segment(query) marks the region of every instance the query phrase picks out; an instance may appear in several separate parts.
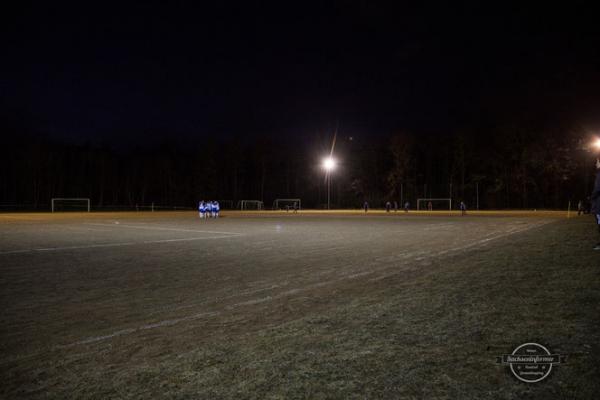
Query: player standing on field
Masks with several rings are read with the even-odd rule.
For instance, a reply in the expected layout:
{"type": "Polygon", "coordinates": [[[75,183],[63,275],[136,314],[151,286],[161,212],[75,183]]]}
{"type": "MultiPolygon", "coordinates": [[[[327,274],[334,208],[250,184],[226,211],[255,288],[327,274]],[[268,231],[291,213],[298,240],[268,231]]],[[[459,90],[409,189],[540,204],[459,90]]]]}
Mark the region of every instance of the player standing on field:
{"type": "Polygon", "coordinates": [[[205,212],[206,210],[204,201],[200,201],[198,206],[199,214],[200,218],[203,219],[205,218],[205,212]]]}
{"type": "MultiPolygon", "coordinates": [[[[591,213],[595,216],[598,229],[600,234],[600,157],[596,161],[596,169],[597,169],[594,187],[591,197],[591,213]]],[[[600,241],[594,248],[594,250],[600,250],[600,241]]]]}
{"type": "Polygon", "coordinates": [[[212,203],[211,201],[207,201],[206,204],[206,217],[207,219],[212,217],[212,203]]]}
{"type": "Polygon", "coordinates": [[[220,209],[220,205],[218,201],[214,201],[213,207],[215,215],[215,218],[218,218],[219,216],[220,209]]]}

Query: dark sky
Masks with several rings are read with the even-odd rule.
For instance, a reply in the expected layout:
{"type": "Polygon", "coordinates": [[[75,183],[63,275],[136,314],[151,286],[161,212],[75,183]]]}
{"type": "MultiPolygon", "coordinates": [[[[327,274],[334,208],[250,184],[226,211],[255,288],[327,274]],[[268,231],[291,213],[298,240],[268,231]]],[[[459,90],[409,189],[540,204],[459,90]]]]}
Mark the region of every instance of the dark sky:
{"type": "Polygon", "coordinates": [[[50,2],[6,11],[2,30],[3,50],[0,83],[3,124],[56,136],[96,141],[117,141],[126,136],[133,140],[169,135],[193,138],[213,135],[270,133],[299,136],[339,124],[348,132],[369,135],[408,129],[421,132],[447,132],[479,124],[487,125],[524,117],[543,124],[564,119],[594,122],[600,102],[600,29],[592,6],[523,8],[500,5],[461,6],[429,4],[419,8],[416,2],[386,6],[365,2],[290,2],[268,3],[253,2],[145,2],[134,3],[84,2],[69,5],[50,2]]]}

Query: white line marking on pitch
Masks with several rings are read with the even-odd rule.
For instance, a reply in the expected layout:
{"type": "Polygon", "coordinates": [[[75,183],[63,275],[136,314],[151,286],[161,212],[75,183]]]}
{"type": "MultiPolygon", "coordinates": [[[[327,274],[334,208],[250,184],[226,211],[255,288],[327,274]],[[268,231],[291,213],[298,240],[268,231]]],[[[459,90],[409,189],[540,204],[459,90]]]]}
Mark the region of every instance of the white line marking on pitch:
{"type": "Polygon", "coordinates": [[[209,298],[198,302],[190,303],[179,306],[168,306],[153,310],[149,315],[154,315],[159,313],[163,313],[169,311],[175,311],[183,309],[196,307],[201,305],[210,304],[225,300],[232,298],[246,296],[252,294],[275,289],[287,286],[289,282],[282,282],[284,283],[270,285],[270,286],[249,290],[243,290],[238,293],[225,296],[209,298]]]}
{"type": "Polygon", "coordinates": [[[126,228],[140,229],[145,230],[157,230],[178,231],[183,232],[206,233],[218,234],[229,235],[243,235],[242,233],[232,232],[213,231],[203,230],[193,230],[189,229],[173,228],[150,225],[143,226],[126,224],[116,224],[94,223],[86,223],[86,225],[101,226],[111,227],[126,228]]]}
{"type": "MultiPolygon", "coordinates": [[[[228,311],[239,307],[250,306],[290,296],[316,288],[338,283],[343,280],[354,279],[379,272],[380,273],[390,269],[387,265],[386,267],[357,273],[346,274],[334,279],[310,284],[300,288],[293,288],[277,294],[256,299],[252,299],[234,304],[226,307],[228,311]]],[[[215,311],[213,312],[205,312],[175,319],[169,319],[155,323],[144,325],[135,329],[131,328],[117,331],[111,334],[89,338],[63,346],[61,347],[70,347],[78,345],[93,343],[144,330],[154,329],[165,326],[171,326],[186,321],[207,317],[217,316],[222,313],[215,311]]],[[[492,241],[536,228],[545,225],[551,221],[544,222],[530,225],[521,229],[506,231],[500,234],[479,240],[461,247],[457,247],[430,254],[427,258],[431,258],[451,252],[457,252],[468,249],[475,246],[484,246],[492,241]]],[[[369,281],[374,281],[393,276],[400,273],[398,270],[394,272],[382,275],[369,279],[369,281]]]]}
{"type": "Polygon", "coordinates": [[[72,347],[78,345],[89,344],[113,338],[115,337],[133,333],[140,331],[152,329],[167,326],[172,326],[184,321],[199,319],[205,317],[211,317],[219,314],[219,312],[204,312],[184,317],[175,319],[166,320],[155,323],[143,325],[136,328],[130,328],[117,331],[107,335],[98,336],[92,337],[66,345],[58,347],[72,347]]]}
{"type": "Polygon", "coordinates": [[[135,242],[128,242],[112,243],[98,244],[75,246],[56,247],[46,248],[24,249],[20,250],[4,251],[0,252],[0,255],[35,252],[48,252],[68,250],[73,250],[97,248],[112,247],[130,246],[134,245],[153,244],[189,241],[223,239],[232,238],[240,235],[220,235],[218,236],[211,236],[187,238],[171,239],[154,240],[135,242]]]}

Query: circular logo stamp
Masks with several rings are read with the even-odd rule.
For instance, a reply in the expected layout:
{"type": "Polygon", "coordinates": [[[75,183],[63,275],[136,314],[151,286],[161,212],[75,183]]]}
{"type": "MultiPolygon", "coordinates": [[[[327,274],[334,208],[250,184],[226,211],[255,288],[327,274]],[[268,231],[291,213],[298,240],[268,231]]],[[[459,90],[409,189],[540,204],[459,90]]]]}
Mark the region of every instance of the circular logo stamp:
{"type": "Polygon", "coordinates": [[[553,366],[564,363],[566,357],[558,354],[553,354],[545,347],[537,343],[526,343],[515,348],[512,354],[505,354],[497,358],[498,363],[509,365],[510,369],[516,378],[527,383],[533,383],[541,381],[549,376],[553,366]]]}

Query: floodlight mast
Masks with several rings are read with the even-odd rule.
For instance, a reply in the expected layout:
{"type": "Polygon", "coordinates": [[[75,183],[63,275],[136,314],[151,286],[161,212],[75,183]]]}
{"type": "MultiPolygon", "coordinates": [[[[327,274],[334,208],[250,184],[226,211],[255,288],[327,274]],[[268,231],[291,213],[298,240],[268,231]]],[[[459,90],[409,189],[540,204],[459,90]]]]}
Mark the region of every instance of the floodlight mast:
{"type": "MultiPolygon", "coordinates": [[[[322,165],[326,172],[327,186],[327,209],[330,210],[330,195],[331,177],[331,173],[336,166],[336,161],[333,157],[337,135],[338,127],[336,126],[334,133],[333,140],[330,152],[328,157],[324,158],[322,165]]],[[[339,127],[339,120],[338,125],[339,127]]]]}
{"type": "Polygon", "coordinates": [[[327,188],[327,208],[329,211],[330,207],[330,196],[331,176],[331,172],[335,169],[336,163],[336,161],[330,156],[324,159],[323,160],[322,165],[326,172],[327,188]]]}

